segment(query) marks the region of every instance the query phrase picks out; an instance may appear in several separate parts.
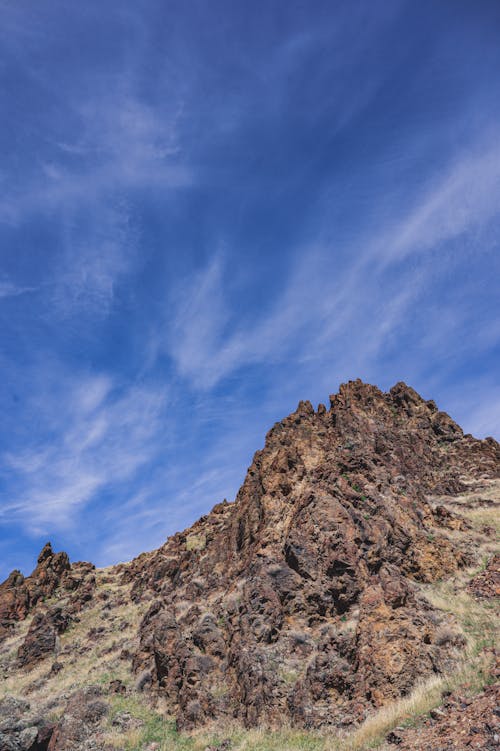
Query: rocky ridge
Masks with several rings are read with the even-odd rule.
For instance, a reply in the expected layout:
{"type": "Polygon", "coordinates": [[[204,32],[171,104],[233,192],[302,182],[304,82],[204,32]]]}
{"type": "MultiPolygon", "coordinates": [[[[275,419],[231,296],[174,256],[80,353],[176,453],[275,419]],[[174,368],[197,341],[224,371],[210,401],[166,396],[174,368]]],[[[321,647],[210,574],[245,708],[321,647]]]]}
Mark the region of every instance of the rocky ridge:
{"type": "Polygon", "coordinates": [[[50,543],[47,543],[41,551],[35,568],[31,575],[25,578],[20,571],[14,570],[4,582],[0,584],[0,641],[8,636],[17,622],[25,620],[38,604],[43,603],[59,589],[72,593],[71,602],[71,610],[75,612],[81,609],[92,597],[95,584],[94,565],[83,562],[70,563],[68,556],[65,552],[54,553],[50,543]]]}
{"type": "MultiPolygon", "coordinates": [[[[475,483],[493,483],[500,474],[500,447],[492,438],[481,441],[464,434],[451,418],[402,382],[387,392],[357,381],[344,384],[326,407],[305,402],[268,432],[264,448],[256,453],[235,502],[219,504],[191,528],[170,538],[161,549],[101,573],[85,563],[70,564],[66,555],[45,547],[30,578],[14,571],[0,587],[0,663],[8,680],[22,672],[25,690],[38,704],[48,683],[55,692],[46,707],[97,705],[88,733],[82,734],[78,748],[105,748],[95,737],[107,714],[99,687],[84,700],[72,696],[80,687],[68,663],[87,665],[85,683],[108,667],[112,673],[107,692],[145,695],[182,729],[237,722],[248,727],[290,725],[302,728],[354,728],[376,710],[411,693],[416,681],[450,673],[462,661],[468,641],[453,615],[435,606],[425,595],[425,588],[480,563],[477,552],[492,549],[492,528],[478,517],[465,513],[459,499],[475,483]]],[[[67,719],[49,731],[44,723],[29,725],[33,743],[25,749],[68,750],[75,747],[67,719]]],[[[492,598],[491,582],[498,559],[475,578],[477,595],[492,598]]]]}
{"type": "Polygon", "coordinates": [[[343,385],[331,399],[329,411],[321,404],[316,412],[309,402],[301,402],[294,413],[270,429],[263,450],[257,452],[234,504],[221,504],[185,533],[175,535],[155,554],[133,562],[124,575],[134,580],[132,595],[139,598],[150,592],[155,599],[141,626],[141,645],[133,663],[137,670],[150,669],[154,687],[168,699],[181,727],[192,727],[223,716],[234,717],[248,726],[287,721],[303,727],[346,726],[362,720],[374,708],[410,691],[417,677],[448,671],[460,656],[460,639],[439,640],[446,620],[420,597],[414,583],[444,578],[472,561],[472,550],[446,533],[451,530],[467,530],[468,522],[441,505],[431,507],[425,494],[459,492],[467,479],[499,474],[499,446],[494,440],[478,441],[464,433],[451,419],[404,384],[397,384],[388,394],[358,381],[343,385]]]}

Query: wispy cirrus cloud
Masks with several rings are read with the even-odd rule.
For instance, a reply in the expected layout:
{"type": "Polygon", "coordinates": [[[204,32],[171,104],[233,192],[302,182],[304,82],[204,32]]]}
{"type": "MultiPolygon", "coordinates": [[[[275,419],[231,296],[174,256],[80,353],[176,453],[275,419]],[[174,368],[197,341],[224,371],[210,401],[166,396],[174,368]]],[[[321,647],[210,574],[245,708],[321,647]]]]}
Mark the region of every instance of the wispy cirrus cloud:
{"type": "MultiPolygon", "coordinates": [[[[84,83],[85,95],[71,91],[65,105],[68,128],[62,128],[55,123],[54,133],[40,143],[32,161],[27,164],[20,181],[16,172],[9,174],[8,165],[4,167],[4,179],[9,178],[9,191],[4,191],[0,202],[0,222],[15,226],[35,213],[54,216],[54,212],[90,205],[130,191],[184,188],[193,183],[193,171],[181,150],[179,138],[184,103],[177,96],[161,107],[152,105],[136,92],[138,82],[132,69],[104,75],[100,71],[89,72],[84,83]]],[[[53,90],[53,82],[49,78],[44,83],[48,98],[57,99],[60,93],[53,90]]]]}
{"type": "Polygon", "coordinates": [[[77,210],[69,213],[62,223],[60,252],[53,258],[53,271],[48,281],[47,300],[49,304],[48,314],[66,318],[88,313],[92,316],[104,316],[109,313],[115,300],[116,288],[133,270],[138,258],[137,233],[126,203],[106,202],[102,205],[96,204],[87,206],[84,212],[77,210]]]}
{"type": "MultiPolygon", "coordinates": [[[[471,157],[469,152],[454,161],[447,174],[434,179],[434,189],[423,188],[413,205],[386,220],[373,238],[366,234],[355,237],[348,263],[338,264],[330,271],[330,259],[335,256],[335,249],[319,239],[318,244],[298,249],[282,293],[243,326],[229,295],[230,277],[223,254],[217,254],[204,270],[179,286],[177,293],[180,300],[171,319],[166,346],[181,375],[191,379],[197,388],[211,389],[221,380],[243,367],[255,363],[278,362],[292,357],[296,364],[302,360],[316,360],[319,369],[335,355],[338,364],[349,360],[363,369],[379,356],[394,330],[405,321],[405,314],[425,291],[456,264],[491,250],[492,235],[487,243],[484,236],[477,238],[477,227],[485,229],[496,216],[500,192],[500,148],[492,148],[471,157]],[[439,257],[441,246],[463,234],[467,247],[466,255],[439,257]],[[414,266],[423,250],[435,252],[433,261],[414,266]],[[344,335],[354,331],[354,337],[344,335]]],[[[432,330],[434,339],[448,318],[437,317],[432,330]]],[[[462,304],[455,314],[455,321],[469,310],[462,304]]]]}
{"type": "Polygon", "coordinates": [[[36,289],[33,287],[22,286],[15,283],[8,279],[4,278],[5,279],[0,279],[0,299],[5,298],[17,297],[34,291],[36,289]]]}
{"type": "MultiPolygon", "coordinates": [[[[29,224],[50,231],[50,247],[45,251],[44,280],[46,311],[51,305],[56,316],[95,312],[107,314],[113,304],[117,286],[133,269],[140,254],[137,250],[140,223],[138,208],[146,195],[162,194],[168,200],[169,193],[193,185],[193,169],[181,147],[183,101],[179,91],[159,102],[141,91],[140,68],[143,55],[140,42],[124,51],[123,64],[103,68],[98,59],[78,72],[76,81],[56,82],[52,68],[34,63],[41,49],[51,49],[56,61],[65,43],[57,33],[60,16],[52,10],[5,8],[5,24],[12,29],[4,49],[5,65],[15,64],[24,87],[37,100],[43,99],[42,127],[34,129],[9,121],[7,133],[19,129],[15,148],[19,150],[16,161],[8,157],[12,148],[7,141],[0,179],[4,188],[0,200],[0,227],[13,234],[29,224]]],[[[124,14],[119,21],[134,34],[141,25],[140,15],[124,14]]],[[[97,8],[91,7],[83,14],[82,23],[86,29],[97,8]]],[[[36,255],[38,251],[28,246],[20,252],[36,255]]]]}
{"type": "Polygon", "coordinates": [[[13,448],[3,453],[3,465],[10,478],[13,494],[0,508],[0,520],[12,522],[12,518],[19,518],[34,535],[50,529],[77,529],[79,515],[89,503],[94,502],[109,488],[115,488],[134,478],[138,471],[154,459],[158,451],[158,441],[163,425],[161,420],[167,395],[160,389],[134,385],[120,389],[110,376],[89,375],[78,378],[53,371],[46,374],[24,411],[26,426],[32,421],[38,422],[37,436],[32,440],[25,427],[13,448]]]}
{"type": "Polygon", "coordinates": [[[484,281],[480,268],[495,267],[497,210],[500,193],[500,150],[491,145],[491,140],[478,135],[475,148],[464,150],[460,158],[455,154],[449,169],[422,186],[417,197],[392,212],[384,212],[383,222],[353,236],[351,248],[343,248],[339,263],[336,248],[323,240],[329,226],[319,222],[318,242],[296,248],[280,293],[248,316],[243,295],[241,305],[232,279],[231,254],[219,254],[187,283],[179,284],[183,302],[175,307],[165,345],[179,372],[195,388],[208,392],[225,387],[229,379],[245,382],[256,368],[259,380],[272,373],[275,386],[267,395],[270,401],[292,404],[305,393],[321,398],[341,380],[359,376],[386,387],[403,377],[430,397],[443,394],[441,403],[466,429],[480,436],[496,433],[495,418],[484,407],[485,393],[477,397],[474,382],[463,383],[462,398],[455,401],[445,386],[452,374],[472,357],[482,358],[498,341],[498,318],[492,317],[487,295],[483,297],[484,313],[479,302],[484,281]],[[458,287],[454,278],[463,279],[458,287]],[[455,245],[460,236],[460,251],[455,245]],[[477,325],[484,316],[484,326],[477,325]]]}
{"type": "Polygon", "coordinates": [[[489,135],[478,137],[479,145],[454,158],[445,173],[434,175],[430,186],[424,189],[416,204],[405,217],[390,230],[390,235],[385,233],[374,249],[378,260],[390,263],[418,253],[437,249],[443,243],[475,230],[479,230],[490,220],[498,215],[500,188],[500,145],[496,141],[488,147],[489,135]]]}
{"type": "MultiPolygon", "coordinates": [[[[179,113],[158,112],[119,86],[110,93],[106,91],[96,92],[85,102],[75,104],[75,115],[78,126],[73,140],[45,145],[46,157],[20,184],[13,178],[0,200],[0,221],[12,226],[42,217],[49,219],[55,241],[47,262],[46,297],[56,315],[79,315],[83,312],[106,314],[113,303],[117,285],[132,271],[141,254],[138,250],[139,230],[137,225],[135,204],[141,191],[167,191],[187,186],[192,182],[191,171],[178,154],[176,122],[179,113]]],[[[14,288],[4,284],[0,289],[0,294],[12,293],[14,288]]]]}

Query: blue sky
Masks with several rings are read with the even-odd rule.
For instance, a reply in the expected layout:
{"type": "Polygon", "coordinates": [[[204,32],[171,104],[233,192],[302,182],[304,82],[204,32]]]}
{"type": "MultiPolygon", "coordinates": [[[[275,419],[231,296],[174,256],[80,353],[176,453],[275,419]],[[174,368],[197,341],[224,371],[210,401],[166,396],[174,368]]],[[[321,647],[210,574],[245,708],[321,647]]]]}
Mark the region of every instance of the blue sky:
{"type": "Polygon", "coordinates": [[[315,1],[117,1],[0,0],[0,70],[2,126],[0,130],[0,362],[2,371],[0,441],[0,579],[15,567],[30,571],[36,554],[47,538],[74,557],[106,565],[160,545],[167,535],[188,525],[223,498],[233,499],[252,457],[272,423],[294,409],[300,398],[323,403],[343,380],[360,377],[385,389],[404,379],[477,436],[499,435],[500,111],[500,3],[494,2],[315,1]]]}

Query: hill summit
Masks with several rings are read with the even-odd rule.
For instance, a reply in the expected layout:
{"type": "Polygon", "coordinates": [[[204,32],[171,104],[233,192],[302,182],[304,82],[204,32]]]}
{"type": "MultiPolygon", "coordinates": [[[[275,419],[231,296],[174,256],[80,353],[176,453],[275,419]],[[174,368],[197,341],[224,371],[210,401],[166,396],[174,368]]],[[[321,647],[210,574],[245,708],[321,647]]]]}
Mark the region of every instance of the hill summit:
{"type": "MultiPolygon", "coordinates": [[[[257,451],[234,503],[220,503],[190,528],[169,538],[160,549],[104,571],[85,563],[70,564],[66,555],[45,547],[30,578],[14,571],[0,587],[0,635],[4,675],[13,679],[7,690],[11,716],[26,717],[35,745],[18,748],[63,750],[82,747],[96,730],[85,730],[77,742],[78,727],[100,727],[109,713],[109,695],[140,696],[164,716],[174,718],[178,731],[237,722],[245,727],[355,728],[381,708],[410,696],[416,685],[433,677],[452,675],[464,662],[469,640],[452,609],[444,609],[430,593],[438,582],[457,580],[492,550],[492,527],[478,516],[477,489],[488,494],[500,478],[500,447],[494,439],[478,440],[464,433],[449,416],[401,382],[386,393],[359,380],[342,385],[328,407],[301,401],[295,411],[268,431],[263,449],[257,451]],[[33,707],[22,705],[31,694],[37,707],[50,706],[55,712],[69,702],[64,717],[52,725],[32,715],[33,707]],[[94,706],[96,717],[70,721],[83,707],[94,706]],[[21,674],[25,693],[16,699],[10,694],[21,674]],[[107,690],[99,680],[104,663],[109,663],[107,690]],[[71,676],[70,665],[84,664],[83,674],[71,676]]],[[[19,731],[5,731],[1,732],[17,742],[19,731]]],[[[117,748],[103,739],[99,748],[117,748]]]]}

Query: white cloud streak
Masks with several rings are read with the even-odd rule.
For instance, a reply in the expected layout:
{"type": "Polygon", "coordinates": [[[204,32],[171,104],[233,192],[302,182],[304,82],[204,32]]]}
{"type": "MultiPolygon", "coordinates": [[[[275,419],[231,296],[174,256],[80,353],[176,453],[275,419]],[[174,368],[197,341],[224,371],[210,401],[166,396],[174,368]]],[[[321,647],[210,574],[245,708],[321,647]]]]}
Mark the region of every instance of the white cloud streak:
{"type": "Polygon", "coordinates": [[[35,291],[35,287],[20,286],[7,279],[0,279],[0,299],[6,298],[17,297],[21,295],[35,291]]]}
{"type": "Polygon", "coordinates": [[[435,180],[434,184],[421,196],[417,205],[397,226],[391,229],[391,235],[376,245],[376,256],[390,262],[400,260],[409,255],[438,248],[441,243],[454,239],[476,227],[480,227],[494,216],[498,216],[500,195],[500,148],[497,144],[476,154],[466,153],[452,163],[446,174],[435,180]]]}
{"type": "Polygon", "coordinates": [[[32,214],[74,209],[83,205],[94,205],[110,194],[147,189],[171,189],[189,186],[192,182],[192,172],[180,158],[178,142],[178,123],[183,105],[160,111],[139,100],[130,89],[131,83],[126,79],[108,82],[104,90],[97,89],[87,101],[67,102],[69,109],[68,120],[77,120],[76,134],[70,139],[44,144],[44,152],[50,147],[51,156],[37,161],[28,181],[17,187],[14,178],[10,191],[4,193],[0,202],[0,222],[16,225],[32,214]]]}
{"type": "MultiPolygon", "coordinates": [[[[176,103],[163,108],[153,108],[134,94],[132,76],[124,75],[106,83],[95,81],[91,87],[92,93],[85,101],[68,99],[66,118],[77,125],[65,141],[46,141],[40,149],[42,156],[34,160],[34,165],[24,171],[22,183],[13,175],[3,175],[10,185],[0,199],[0,222],[15,227],[38,218],[50,219],[50,225],[56,236],[55,249],[48,255],[50,275],[46,283],[48,297],[56,314],[66,316],[84,311],[106,315],[113,302],[117,284],[134,268],[137,257],[137,235],[134,219],[134,203],[143,191],[154,192],[175,190],[192,184],[192,172],[180,155],[178,133],[182,104],[176,103]]],[[[0,284],[0,297],[13,293],[13,288],[0,284]]]]}
{"type": "MultiPolygon", "coordinates": [[[[180,373],[199,389],[211,389],[220,381],[244,366],[255,363],[315,360],[324,364],[335,354],[338,368],[349,361],[366,370],[367,364],[374,361],[427,285],[438,275],[446,272],[447,260],[440,266],[439,261],[401,271],[401,264],[419,257],[423,250],[437,252],[443,243],[486,225],[495,217],[500,198],[500,148],[494,148],[471,158],[470,153],[454,163],[444,178],[436,182],[432,191],[425,190],[411,211],[403,218],[397,217],[387,225],[379,228],[379,237],[374,239],[357,237],[349,263],[329,271],[334,250],[323,245],[307,247],[298,254],[284,291],[272,306],[249,325],[242,327],[229,305],[222,259],[219,255],[187,285],[182,285],[182,304],[178,304],[170,327],[166,346],[180,373]],[[399,275],[396,282],[390,278],[397,264],[399,275]]],[[[473,244],[470,252],[480,252],[473,244]]],[[[439,329],[439,319],[433,330],[439,329]]]]}
{"type": "Polygon", "coordinates": [[[106,204],[87,207],[84,217],[74,226],[71,218],[64,222],[62,250],[54,259],[54,272],[48,286],[47,299],[55,316],[67,317],[84,312],[101,316],[108,313],[114,301],[117,285],[133,270],[137,256],[135,233],[126,206],[117,206],[106,204]]]}
{"type": "Polygon", "coordinates": [[[25,421],[34,420],[40,425],[34,445],[28,438],[3,456],[3,464],[11,477],[12,487],[17,488],[16,495],[0,507],[0,519],[5,521],[19,518],[32,534],[39,534],[47,530],[75,528],[79,512],[106,490],[133,479],[139,470],[153,460],[159,449],[159,435],[162,425],[161,417],[165,404],[166,395],[163,391],[142,386],[132,386],[124,390],[117,390],[111,378],[98,375],[67,379],[58,385],[56,393],[52,393],[54,378],[60,379],[60,374],[53,373],[31,401],[29,415],[24,415],[25,421]]]}

